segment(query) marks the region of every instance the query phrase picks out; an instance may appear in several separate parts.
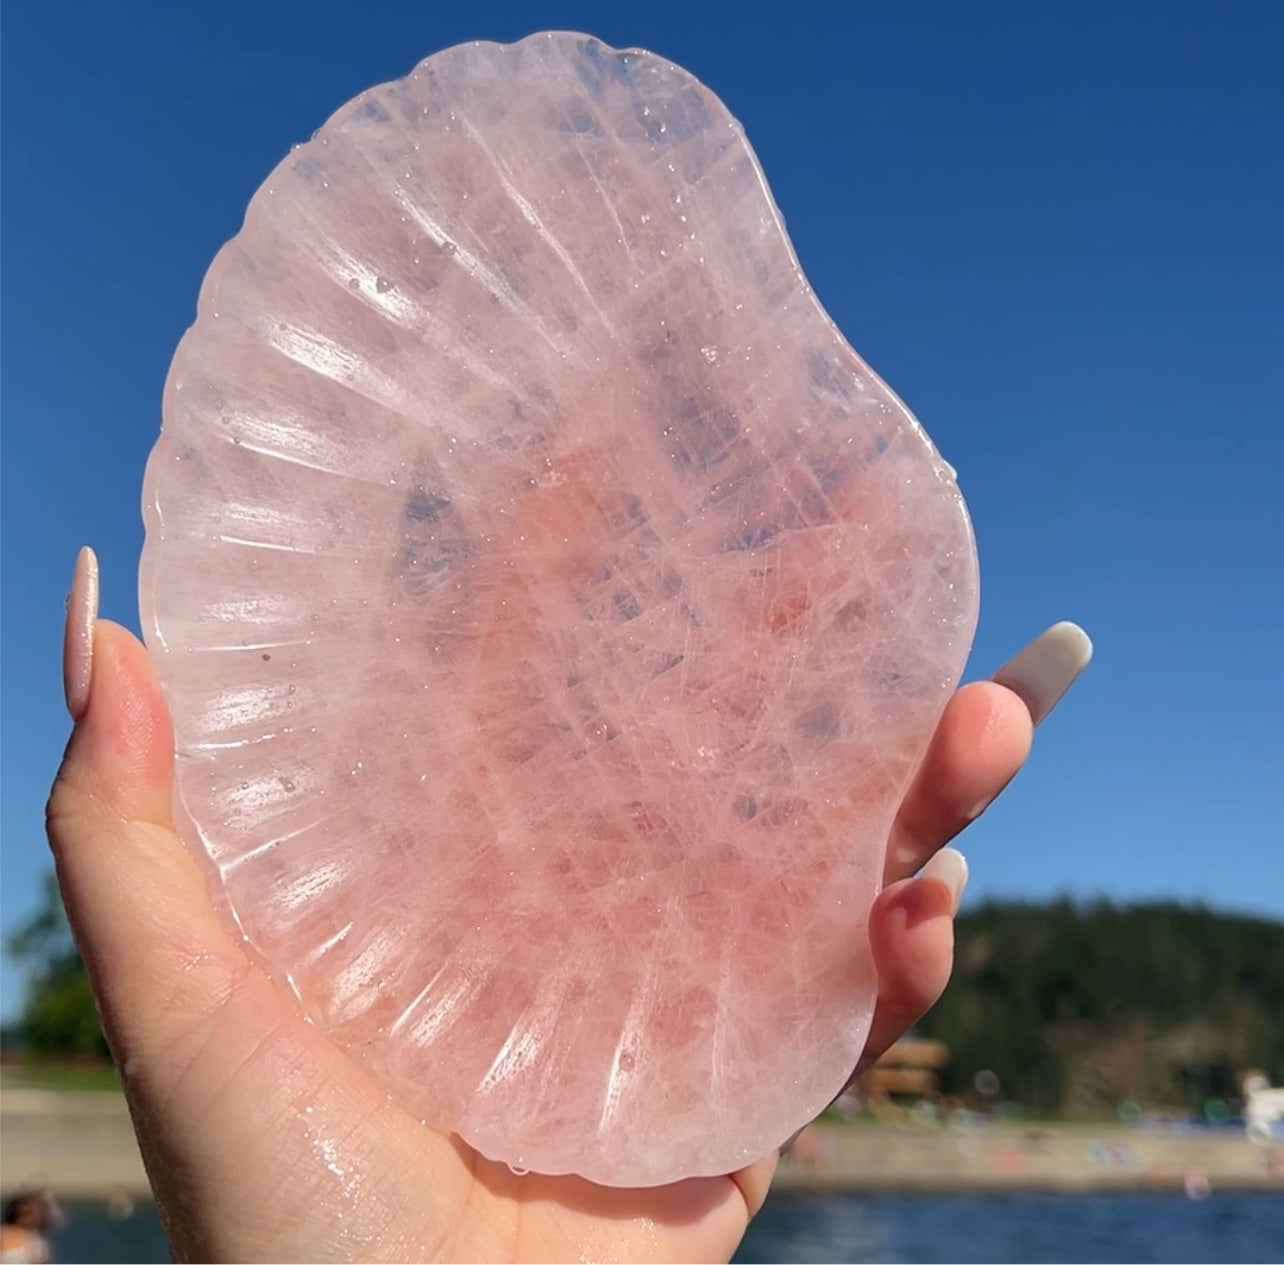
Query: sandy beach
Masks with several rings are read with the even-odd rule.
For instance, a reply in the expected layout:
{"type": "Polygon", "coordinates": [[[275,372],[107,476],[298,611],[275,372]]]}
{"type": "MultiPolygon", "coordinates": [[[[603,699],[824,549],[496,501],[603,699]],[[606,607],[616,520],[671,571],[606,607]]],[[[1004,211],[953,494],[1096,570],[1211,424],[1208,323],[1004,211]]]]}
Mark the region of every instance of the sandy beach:
{"type": "Polygon", "coordinates": [[[1284,1145],[1268,1146],[1252,1142],[1238,1129],[1147,1128],[1108,1124],[1041,1124],[971,1120],[966,1123],[816,1125],[806,1130],[782,1163],[776,1184],[781,1187],[867,1191],[887,1193],[942,1192],[1186,1190],[1194,1195],[1214,1190],[1284,1190],[1284,1145]]]}
{"type": "MultiPolygon", "coordinates": [[[[857,1124],[811,1126],[782,1163],[778,1184],[783,1188],[841,1189],[886,1192],[967,1192],[1035,1190],[1064,1191],[1163,1189],[1284,1190],[1284,1145],[1261,1146],[1232,1130],[1158,1130],[1109,1125],[1041,1125],[974,1121],[965,1125],[857,1124]]],[[[45,1182],[62,1197],[102,1197],[114,1191],[143,1196],[148,1188],[123,1099],[116,1093],[60,1092],[8,1088],[0,1092],[0,1188],[7,1192],[31,1181],[45,1182]]]]}
{"type": "Polygon", "coordinates": [[[27,1183],[47,1184],[59,1197],[99,1197],[118,1190],[133,1195],[148,1194],[148,1186],[123,1097],[119,1093],[82,1091],[70,1092],[6,1088],[0,1091],[0,1189],[7,1193],[27,1183]]]}

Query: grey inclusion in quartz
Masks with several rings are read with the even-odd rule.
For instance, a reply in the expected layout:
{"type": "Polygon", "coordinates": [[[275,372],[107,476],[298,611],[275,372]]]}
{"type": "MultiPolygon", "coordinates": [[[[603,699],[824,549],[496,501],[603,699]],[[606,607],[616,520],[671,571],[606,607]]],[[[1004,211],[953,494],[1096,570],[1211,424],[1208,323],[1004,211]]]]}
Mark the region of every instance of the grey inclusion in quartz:
{"type": "Polygon", "coordinates": [[[777,1147],[841,1088],[865,1039],[876,987],[862,932],[893,812],[962,668],[974,626],[977,585],[973,539],[953,474],[903,405],[847,345],[808,289],[746,136],[714,95],[682,69],[648,53],[614,51],[581,34],[455,47],[347,104],[272,173],[210,269],[166,385],[163,432],[147,467],[143,623],[177,726],[177,821],[255,957],[293,988],[308,1014],[415,1114],[517,1167],[635,1186],[733,1170],[777,1147]]]}

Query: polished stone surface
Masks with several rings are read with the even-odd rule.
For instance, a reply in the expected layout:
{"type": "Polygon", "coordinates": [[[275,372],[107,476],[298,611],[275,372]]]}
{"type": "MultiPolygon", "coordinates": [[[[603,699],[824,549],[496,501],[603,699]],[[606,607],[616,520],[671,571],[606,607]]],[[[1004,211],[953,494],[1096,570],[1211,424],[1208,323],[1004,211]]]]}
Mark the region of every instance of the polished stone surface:
{"type": "Polygon", "coordinates": [[[179,823],[257,956],[292,986],[311,1016],[382,1078],[407,1109],[512,1165],[632,1186],[733,1169],[779,1145],[839,1090],[864,1041],[875,989],[863,932],[890,818],[963,665],[976,613],[974,545],[953,474],[904,407],[846,344],[808,289],[746,137],[718,100],[686,72],[650,54],[618,53],[582,35],[538,35],[513,46],[461,45],[351,102],[277,168],[250,204],[244,229],[215,259],[166,386],[164,431],[147,468],[143,624],[176,719],[179,823]]]}

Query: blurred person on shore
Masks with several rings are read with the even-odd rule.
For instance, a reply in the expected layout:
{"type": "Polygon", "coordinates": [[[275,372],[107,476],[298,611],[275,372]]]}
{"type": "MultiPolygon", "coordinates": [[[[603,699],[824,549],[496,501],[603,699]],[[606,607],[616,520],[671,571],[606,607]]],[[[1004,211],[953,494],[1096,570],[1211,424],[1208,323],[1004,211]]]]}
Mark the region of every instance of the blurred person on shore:
{"type": "Polygon", "coordinates": [[[0,1232],[0,1261],[8,1265],[43,1265],[51,1260],[50,1246],[47,1234],[61,1224],[62,1218],[56,1202],[46,1190],[29,1189],[20,1192],[6,1202],[0,1232]]]}

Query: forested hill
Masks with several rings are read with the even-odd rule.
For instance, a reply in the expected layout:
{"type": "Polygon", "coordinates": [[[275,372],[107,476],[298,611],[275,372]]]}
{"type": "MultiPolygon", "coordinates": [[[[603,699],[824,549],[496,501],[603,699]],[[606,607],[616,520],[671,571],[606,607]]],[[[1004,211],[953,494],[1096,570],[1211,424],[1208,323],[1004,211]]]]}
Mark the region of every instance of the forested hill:
{"type": "Polygon", "coordinates": [[[1264,1070],[1274,1084],[1284,1083],[1284,922],[1167,903],[1119,906],[1104,902],[1077,905],[1067,900],[1050,904],[990,903],[965,912],[957,918],[955,975],[943,998],[919,1027],[923,1033],[944,1040],[952,1053],[943,1077],[946,1091],[965,1092],[981,1068],[997,1074],[1000,1095],[1035,1109],[1099,1111],[1129,1100],[1144,1108],[1201,1107],[1211,1099],[1236,1100],[1243,1071],[1264,1070]]]}

